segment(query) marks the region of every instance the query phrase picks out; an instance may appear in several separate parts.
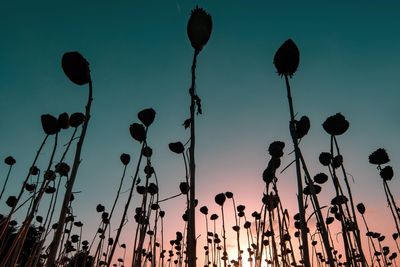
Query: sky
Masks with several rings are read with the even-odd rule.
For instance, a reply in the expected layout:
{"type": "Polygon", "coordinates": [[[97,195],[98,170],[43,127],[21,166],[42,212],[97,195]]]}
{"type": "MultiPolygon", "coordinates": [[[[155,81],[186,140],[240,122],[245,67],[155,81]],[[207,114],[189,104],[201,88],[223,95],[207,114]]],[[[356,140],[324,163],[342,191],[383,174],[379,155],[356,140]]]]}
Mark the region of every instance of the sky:
{"type": "MultiPolygon", "coordinates": [[[[236,201],[254,210],[259,210],[264,186],[261,175],[269,159],[267,148],[272,141],[280,140],[286,143],[283,167],[293,160],[291,141],[288,128],[289,115],[284,80],[278,76],[272,62],[275,51],[287,39],[292,38],[300,49],[300,66],[291,80],[295,109],[299,116],[308,115],[311,121],[311,130],[300,144],[313,175],[324,170],[318,162],[318,153],[329,150],[329,137],[320,126],[328,116],[341,112],[350,121],[350,128],[339,140],[347,171],[355,180],[351,182],[355,201],[365,203],[371,228],[384,232],[383,221],[394,230],[392,219],[387,208],[381,180],[375,167],[368,163],[368,154],[380,147],[387,148],[396,175],[389,185],[397,199],[400,192],[400,182],[396,173],[400,168],[400,119],[398,72],[400,68],[399,1],[304,1],[227,1],[195,0],[121,1],[113,3],[102,1],[14,1],[1,4],[0,19],[0,159],[12,155],[17,162],[5,195],[16,194],[44,136],[39,116],[48,113],[58,116],[62,112],[83,112],[88,89],[72,84],[65,76],[61,68],[61,56],[68,51],[80,51],[90,63],[94,92],[92,115],[82,154],[82,161],[74,189],[77,193],[74,212],[90,231],[96,228],[99,219],[94,207],[99,203],[111,207],[122,172],[120,153],[131,153],[132,161],[128,168],[128,176],[133,175],[141,146],[129,136],[129,125],[138,121],[136,113],[151,106],[157,113],[155,122],[149,129],[149,143],[154,152],[152,162],[158,174],[161,199],[179,192],[178,184],[184,180],[184,167],[182,159],[169,151],[167,143],[188,140],[189,132],[181,126],[189,114],[190,69],[193,51],[186,34],[186,26],[191,10],[197,5],[206,9],[213,17],[213,30],[210,40],[198,57],[197,74],[197,91],[202,100],[203,114],[197,117],[196,181],[198,202],[217,212],[218,208],[213,200],[217,192],[234,191],[236,201]]],[[[280,175],[278,184],[284,204],[292,214],[296,213],[296,197],[295,170],[293,166],[280,175]]],[[[183,230],[184,197],[165,203],[167,229],[171,239],[177,230],[183,230]]],[[[333,195],[331,185],[325,184],[320,197],[328,204],[333,195]]],[[[38,163],[43,167],[52,147],[50,141],[38,163]]],[[[128,225],[122,241],[128,243],[134,232],[128,225]]],[[[4,180],[8,169],[4,164],[0,169],[0,180],[4,180]]],[[[1,214],[7,208],[3,200],[0,204],[1,214]]],[[[66,143],[70,133],[60,137],[66,143]]],[[[199,220],[198,230],[205,232],[199,220]]],[[[124,200],[118,204],[121,211],[124,200]]]]}

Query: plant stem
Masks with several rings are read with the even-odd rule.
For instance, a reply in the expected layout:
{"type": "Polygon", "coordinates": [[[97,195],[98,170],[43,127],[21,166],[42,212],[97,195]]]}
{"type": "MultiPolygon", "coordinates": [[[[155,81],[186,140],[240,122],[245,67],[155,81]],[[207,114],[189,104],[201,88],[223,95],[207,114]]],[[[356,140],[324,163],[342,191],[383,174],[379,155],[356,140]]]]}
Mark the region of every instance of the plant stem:
{"type": "Polygon", "coordinates": [[[81,152],[87,129],[91,114],[90,113],[92,101],[93,100],[92,93],[92,82],[90,78],[89,83],[89,92],[87,104],[85,110],[85,119],[82,127],[82,131],[78,141],[73,164],[69,181],[67,182],[67,186],[58,222],[57,228],[50,246],[50,250],[46,264],[46,267],[54,267],[55,265],[57,251],[59,246],[64,226],[69,204],[71,198],[73,187],[81,160],[81,152]]]}
{"type": "Polygon", "coordinates": [[[190,95],[191,99],[190,112],[190,118],[191,122],[190,127],[190,153],[189,166],[190,174],[189,209],[188,216],[187,239],[188,267],[196,267],[196,242],[195,219],[195,104],[195,73],[197,57],[200,51],[196,50],[194,52],[192,67],[191,70],[192,77],[191,86],[189,90],[190,95]]]}
{"type": "Polygon", "coordinates": [[[305,211],[303,199],[303,185],[301,172],[300,161],[300,156],[299,149],[296,136],[295,135],[294,128],[295,126],[294,111],[291,93],[288,75],[285,75],[285,79],[287,91],[287,95],[290,112],[290,132],[292,139],[294,147],[295,152],[296,168],[297,181],[298,193],[297,198],[298,196],[298,204],[300,216],[301,238],[302,242],[303,258],[303,263],[305,267],[309,267],[310,265],[309,250],[307,232],[307,227],[305,219],[305,211]]]}

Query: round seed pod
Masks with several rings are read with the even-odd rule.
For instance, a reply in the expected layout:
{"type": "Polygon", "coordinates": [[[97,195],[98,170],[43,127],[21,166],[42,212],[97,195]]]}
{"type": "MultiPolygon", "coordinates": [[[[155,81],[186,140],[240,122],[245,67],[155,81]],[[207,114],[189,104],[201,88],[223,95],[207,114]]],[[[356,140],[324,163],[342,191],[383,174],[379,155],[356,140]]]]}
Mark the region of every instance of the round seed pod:
{"type": "Polygon", "coordinates": [[[320,163],[324,166],[328,166],[330,165],[332,161],[332,157],[331,153],[327,152],[322,152],[319,157],[319,159],[320,163]]]}
{"type": "Polygon", "coordinates": [[[390,181],[393,178],[394,174],[393,168],[391,166],[388,166],[384,167],[384,168],[380,170],[380,175],[382,179],[386,181],[390,181]]]}
{"type": "Polygon", "coordinates": [[[65,112],[60,114],[57,120],[58,121],[58,125],[60,129],[68,129],[69,127],[69,117],[68,113],[65,112]]]}
{"type": "Polygon", "coordinates": [[[356,207],[359,213],[363,215],[365,213],[366,209],[363,203],[360,203],[356,205],[356,207]]]}
{"type": "Polygon", "coordinates": [[[226,199],[226,197],[224,193],[220,193],[215,196],[215,201],[218,205],[222,206],[224,203],[226,199]]]}
{"type": "Polygon", "coordinates": [[[4,161],[5,164],[11,166],[15,164],[16,162],[16,160],[11,156],[9,156],[5,158],[4,161]]]}
{"type": "Polygon", "coordinates": [[[390,162],[389,156],[388,155],[385,149],[381,148],[378,149],[370,154],[369,158],[369,162],[372,164],[379,165],[385,164],[389,162],[390,162]]]}
{"type": "Polygon", "coordinates": [[[320,173],[314,176],[314,181],[319,184],[323,184],[328,181],[328,177],[327,175],[323,173],[320,173]]]}
{"type": "Polygon", "coordinates": [[[120,159],[123,164],[124,166],[125,164],[125,166],[129,164],[130,160],[130,155],[125,153],[122,153],[120,157],[120,159]]]}
{"type": "Polygon", "coordinates": [[[328,117],[322,125],[325,131],[329,134],[334,136],[341,135],[345,133],[349,127],[349,123],[341,113],[338,113],[334,115],[329,117],[328,117]]]}

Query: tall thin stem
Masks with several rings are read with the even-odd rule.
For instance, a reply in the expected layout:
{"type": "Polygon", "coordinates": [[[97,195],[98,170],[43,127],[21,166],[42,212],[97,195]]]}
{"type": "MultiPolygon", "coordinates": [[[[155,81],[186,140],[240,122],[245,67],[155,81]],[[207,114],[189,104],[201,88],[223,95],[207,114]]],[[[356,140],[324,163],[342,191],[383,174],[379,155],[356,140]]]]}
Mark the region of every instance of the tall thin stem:
{"type": "Polygon", "coordinates": [[[196,242],[195,219],[195,156],[195,107],[196,103],[195,98],[196,97],[195,90],[195,73],[197,57],[200,51],[196,50],[194,52],[192,67],[191,70],[192,77],[191,86],[189,90],[190,95],[191,99],[190,112],[190,149],[189,170],[190,174],[189,211],[188,216],[187,241],[188,263],[188,267],[196,267],[196,242]]]}
{"type": "Polygon", "coordinates": [[[295,122],[294,115],[294,111],[291,93],[288,75],[285,75],[285,79],[287,91],[287,95],[290,112],[290,131],[294,147],[295,153],[296,173],[297,177],[298,195],[297,194],[298,200],[298,204],[300,216],[300,221],[301,235],[303,255],[303,263],[305,267],[310,267],[309,249],[307,233],[307,227],[305,217],[305,211],[303,199],[303,185],[301,172],[300,161],[300,156],[299,149],[296,136],[295,137],[294,126],[295,122]]]}

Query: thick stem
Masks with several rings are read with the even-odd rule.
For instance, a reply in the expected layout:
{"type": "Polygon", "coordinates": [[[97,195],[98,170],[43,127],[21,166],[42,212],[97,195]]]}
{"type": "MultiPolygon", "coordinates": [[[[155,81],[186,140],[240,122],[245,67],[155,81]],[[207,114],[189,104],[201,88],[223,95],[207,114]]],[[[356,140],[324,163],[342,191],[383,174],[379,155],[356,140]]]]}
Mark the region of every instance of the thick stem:
{"type": "Polygon", "coordinates": [[[46,267],[51,267],[55,266],[56,256],[57,252],[60,242],[64,226],[69,204],[71,198],[73,187],[81,160],[81,152],[91,114],[90,113],[92,101],[93,100],[92,93],[92,82],[93,81],[89,80],[89,94],[85,112],[85,120],[82,127],[82,131],[78,141],[73,164],[69,181],[68,181],[66,190],[58,222],[58,226],[54,235],[53,240],[50,246],[50,250],[46,264],[46,267]]]}
{"type": "Polygon", "coordinates": [[[191,122],[190,127],[190,149],[189,170],[190,174],[189,209],[188,217],[187,238],[188,265],[188,267],[196,267],[196,242],[195,219],[195,156],[195,97],[195,71],[197,58],[199,51],[195,49],[194,54],[193,61],[191,70],[192,76],[191,86],[189,91],[191,99],[190,112],[190,118],[191,122]]]}

